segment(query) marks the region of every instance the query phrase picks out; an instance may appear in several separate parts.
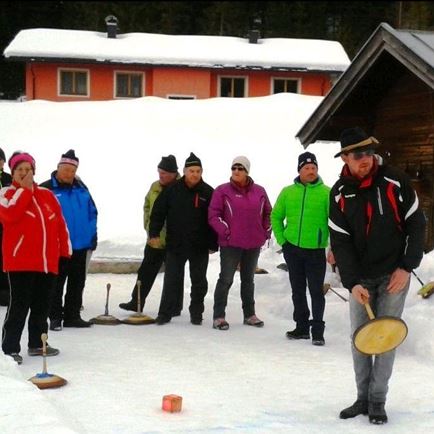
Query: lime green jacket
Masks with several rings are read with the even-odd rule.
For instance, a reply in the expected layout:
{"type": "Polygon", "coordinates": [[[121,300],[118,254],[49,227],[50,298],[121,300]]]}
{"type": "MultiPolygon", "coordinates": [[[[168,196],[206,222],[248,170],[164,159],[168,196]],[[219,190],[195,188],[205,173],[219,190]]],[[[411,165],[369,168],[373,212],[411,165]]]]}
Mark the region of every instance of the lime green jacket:
{"type": "MultiPolygon", "coordinates": [[[[162,191],[165,187],[162,186],[159,181],[155,181],[151,186],[145,198],[144,209],[144,227],[149,239],[149,230],[150,218],[153,206],[157,198],[162,191]]],[[[164,249],[166,245],[166,226],[165,224],[160,233],[160,247],[158,248],[164,249]]],[[[178,174],[177,179],[181,178],[178,174]]]]}
{"type": "Polygon", "coordinates": [[[320,176],[315,183],[311,183],[304,185],[300,181],[298,176],[293,184],[284,188],[279,195],[271,213],[271,218],[272,230],[279,245],[289,242],[294,245],[303,248],[327,248],[329,235],[328,224],[329,200],[330,187],[324,185],[320,176]]]}

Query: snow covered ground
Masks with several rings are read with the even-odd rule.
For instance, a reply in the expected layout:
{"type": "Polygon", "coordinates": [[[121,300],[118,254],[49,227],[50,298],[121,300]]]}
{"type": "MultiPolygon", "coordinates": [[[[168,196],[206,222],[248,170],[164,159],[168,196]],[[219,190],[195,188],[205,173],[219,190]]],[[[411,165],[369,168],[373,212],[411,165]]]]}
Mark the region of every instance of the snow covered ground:
{"type": "MultiPolygon", "coordinates": [[[[338,419],[338,412],[356,398],[350,351],[348,305],[332,293],[327,294],[325,347],[313,347],[309,341],[291,342],[285,338],[285,331],[293,327],[289,284],[286,273],[275,267],[284,260],[273,241],[261,254],[260,265],[270,273],[256,276],[256,313],[266,322],[263,330],[242,325],[238,279],[230,292],[227,315],[231,328],[225,332],[211,329],[212,297],[219,270],[219,254],[211,255],[208,276],[209,285],[204,323],[201,327],[190,325],[188,312],[189,283],[186,279],[184,312],[165,326],[96,326],[87,330],[69,329],[49,334],[49,343],[62,351],[59,356],[48,360],[48,370],[67,379],[69,383],[61,389],[40,391],[26,380],[42,370],[42,359],[25,357],[20,367],[0,354],[0,434],[123,433],[369,433],[378,432],[423,434],[434,431],[434,382],[432,372],[434,358],[433,317],[434,297],[424,301],[416,295],[419,284],[414,277],[404,314],[410,333],[398,352],[387,405],[390,421],[383,427],[371,426],[365,417],[344,421],[338,419]],[[162,395],[174,393],[183,396],[183,412],[175,414],[161,412],[162,395]]],[[[99,209],[99,244],[95,257],[140,257],[145,240],[142,225],[142,207],[145,194],[157,175],[156,167],[162,155],[176,154],[180,168],[192,150],[203,160],[205,181],[215,186],[228,180],[232,158],[243,153],[251,160],[251,174],[255,181],[265,187],[273,204],[282,186],[291,183],[296,174],[297,156],[303,149],[294,137],[298,130],[320,101],[319,97],[282,94],[261,98],[178,101],[147,98],[131,101],[72,103],[54,103],[39,101],[0,104],[0,145],[9,157],[16,148],[28,151],[36,157],[38,182],[44,181],[56,167],[61,154],[73,147],[80,158],[79,173],[90,188],[99,209]]],[[[89,275],[86,287],[83,316],[86,320],[104,312],[106,283],[112,283],[110,313],[122,319],[129,315],[116,306],[129,298],[135,275],[89,275]]],[[[332,158],[340,147],[335,142],[308,146],[318,157],[320,174],[329,186],[336,180],[342,162],[332,158]]],[[[157,313],[163,275],[159,274],[144,311],[154,317],[157,313]]],[[[417,272],[422,281],[434,280],[434,255],[426,254],[417,272]]],[[[330,271],[326,277],[344,296],[348,295],[330,271]]],[[[28,335],[24,332],[21,344],[26,349],[28,335]]],[[[0,306],[0,322],[7,309],[0,306]]]]}
{"type": "MultiPolygon", "coordinates": [[[[228,331],[212,330],[212,295],[219,269],[218,256],[212,256],[208,274],[210,290],[206,298],[205,321],[201,327],[190,325],[188,312],[189,290],[187,281],[183,314],[165,326],[147,325],[94,326],[86,330],[70,329],[50,333],[49,343],[61,350],[61,355],[48,359],[48,371],[64,377],[69,383],[63,388],[41,391],[26,380],[42,370],[42,359],[24,356],[24,364],[20,366],[0,355],[0,432],[33,434],[64,433],[290,433],[372,433],[376,432],[425,434],[434,430],[434,392],[432,372],[434,349],[432,334],[434,299],[422,300],[416,294],[419,284],[413,280],[404,316],[409,328],[409,335],[398,351],[387,406],[390,421],[387,426],[379,427],[370,425],[366,416],[344,421],[338,418],[339,411],[356,399],[349,340],[348,304],[330,292],[326,295],[326,347],[313,347],[309,341],[289,342],[284,335],[291,326],[290,290],[286,272],[276,268],[282,259],[273,246],[261,254],[260,265],[268,270],[269,274],[256,276],[256,312],[265,322],[264,328],[258,329],[242,325],[238,275],[229,297],[227,318],[231,326],[228,331]],[[182,413],[166,413],[161,410],[162,397],[167,394],[179,394],[183,399],[182,413]]],[[[121,319],[129,315],[117,307],[119,302],[128,300],[135,279],[134,275],[93,274],[89,276],[85,294],[83,317],[87,319],[104,313],[106,283],[111,283],[110,313],[121,319]]],[[[160,273],[145,307],[145,313],[156,316],[163,277],[160,273]]],[[[337,284],[336,277],[329,272],[327,280],[337,284]]],[[[7,309],[0,307],[0,321],[7,309]]],[[[346,290],[337,288],[346,297],[346,290]]],[[[26,348],[26,336],[21,341],[26,348]]]]}

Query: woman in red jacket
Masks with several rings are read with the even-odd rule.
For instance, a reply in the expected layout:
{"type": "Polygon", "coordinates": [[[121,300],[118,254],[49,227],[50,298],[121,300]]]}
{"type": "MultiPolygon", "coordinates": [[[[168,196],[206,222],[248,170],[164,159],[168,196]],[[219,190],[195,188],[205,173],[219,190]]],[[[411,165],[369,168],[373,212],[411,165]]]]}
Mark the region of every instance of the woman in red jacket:
{"type": "MultiPolygon", "coordinates": [[[[20,341],[26,318],[30,308],[28,324],[28,355],[33,356],[42,355],[42,347],[41,334],[47,332],[47,321],[49,293],[52,286],[54,277],[58,272],[59,257],[70,257],[72,252],[68,232],[59,203],[51,191],[39,187],[33,180],[35,169],[35,161],[31,155],[21,152],[15,152],[9,161],[13,182],[10,186],[0,190],[0,221],[3,225],[3,269],[9,274],[10,300],[2,331],[2,349],[5,354],[11,356],[18,364],[23,363],[20,353],[20,341]]],[[[59,350],[47,346],[47,356],[57,355],[59,350]]]]}

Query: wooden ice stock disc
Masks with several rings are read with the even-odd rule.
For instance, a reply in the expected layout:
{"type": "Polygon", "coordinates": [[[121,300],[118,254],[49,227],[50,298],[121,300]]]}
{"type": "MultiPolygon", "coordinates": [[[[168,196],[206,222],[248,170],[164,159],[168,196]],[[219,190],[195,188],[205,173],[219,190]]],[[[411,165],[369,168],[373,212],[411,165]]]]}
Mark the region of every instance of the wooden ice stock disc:
{"type": "Polygon", "coordinates": [[[38,374],[28,380],[30,381],[34,384],[40,389],[56,388],[59,387],[63,386],[68,382],[65,379],[54,374],[47,374],[41,373],[43,374],[38,374]]]}
{"type": "Polygon", "coordinates": [[[408,331],[406,323],[402,320],[398,318],[385,316],[380,318],[372,319],[358,328],[355,332],[353,338],[353,342],[358,351],[367,355],[378,355],[392,350],[401,344],[406,338],[408,331]]]}

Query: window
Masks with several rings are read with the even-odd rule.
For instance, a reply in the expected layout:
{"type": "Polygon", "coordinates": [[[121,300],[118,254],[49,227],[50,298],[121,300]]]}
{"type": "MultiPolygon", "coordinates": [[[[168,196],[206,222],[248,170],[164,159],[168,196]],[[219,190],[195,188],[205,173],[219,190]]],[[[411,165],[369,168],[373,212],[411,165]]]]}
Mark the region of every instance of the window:
{"type": "Polygon", "coordinates": [[[174,95],[167,95],[167,99],[178,100],[192,100],[197,98],[193,95],[178,95],[172,94],[174,95]]]}
{"type": "Polygon", "coordinates": [[[116,72],[115,75],[115,97],[120,98],[137,98],[143,96],[143,73],[116,72]]]}
{"type": "Polygon", "coordinates": [[[89,96],[88,85],[88,71],[78,70],[59,70],[60,83],[59,90],[60,95],[79,96],[89,96]]]}
{"type": "Polygon", "coordinates": [[[299,93],[299,80],[297,79],[283,79],[273,78],[273,87],[272,92],[273,94],[286,92],[287,93],[299,93]]]}
{"type": "Polygon", "coordinates": [[[245,87],[246,79],[243,77],[220,77],[220,97],[246,97],[245,87]]]}

